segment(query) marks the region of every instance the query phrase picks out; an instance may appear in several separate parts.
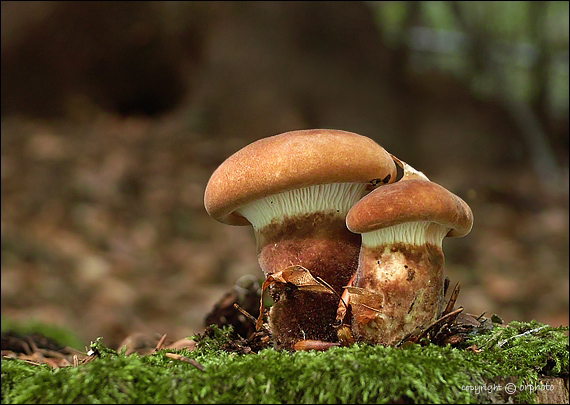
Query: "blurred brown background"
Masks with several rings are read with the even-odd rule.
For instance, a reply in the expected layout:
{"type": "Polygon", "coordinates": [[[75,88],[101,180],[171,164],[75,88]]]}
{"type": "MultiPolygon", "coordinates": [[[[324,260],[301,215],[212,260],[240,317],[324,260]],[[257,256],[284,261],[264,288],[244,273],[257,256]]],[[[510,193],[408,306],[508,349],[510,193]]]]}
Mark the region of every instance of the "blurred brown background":
{"type": "Polygon", "coordinates": [[[259,275],[252,228],[223,225],[208,217],[203,207],[203,191],[211,173],[224,159],[253,140],[300,128],[337,128],[369,136],[396,155],[469,202],[476,218],[471,235],[444,241],[447,276],[463,284],[458,303],[471,313],[499,314],[505,321],[534,319],[553,325],[568,325],[568,2],[223,2],[2,2],[1,121],[2,249],[1,316],[17,320],[33,319],[68,327],[88,342],[101,335],[111,347],[134,331],[166,333],[174,339],[202,331],[204,317],[218,299],[243,275],[259,275]]]}

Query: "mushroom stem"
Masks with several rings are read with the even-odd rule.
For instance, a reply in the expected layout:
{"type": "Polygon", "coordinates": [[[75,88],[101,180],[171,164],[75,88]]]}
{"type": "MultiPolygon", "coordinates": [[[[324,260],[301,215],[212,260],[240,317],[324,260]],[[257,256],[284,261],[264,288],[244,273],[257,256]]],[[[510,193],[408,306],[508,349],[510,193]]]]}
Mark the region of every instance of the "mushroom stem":
{"type": "Polygon", "coordinates": [[[309,340],[337,341],[336,331],[333,326],[336,316],[338,298],[351,277],[357,270],[361,236],[348,231],[344,220],[350,207],[362,197],[367,185],[363,183],[335,183],[331,184],[311,186],[266,197],[241,207],[237,212],[251,222],[254,228],[256,238],[259,263],[266,277],[291,266],[298,265],[308,269],[313,277],[319,277],[332,286],[338,296],[299,289],[290,283],[284,284],[274,284],[269,290],[275,302],[270,313],[269,320],[273,335],[279,346],[290,347],[298,340],[309,340]]]}
{"type": "Polygon", "coordinates": [[[449,229],[429,221],[417,221],[397,225],[362,234],[362,246],[359,259],[359,267],[354,284],[355,288],[349,288],[353,316],[352,329],[355,339],[373,344],[395,345],[417,328],[427,327],[441,315],[444,299],[443,275],[444,255],[442,249],[442,241],[449,229]]]}

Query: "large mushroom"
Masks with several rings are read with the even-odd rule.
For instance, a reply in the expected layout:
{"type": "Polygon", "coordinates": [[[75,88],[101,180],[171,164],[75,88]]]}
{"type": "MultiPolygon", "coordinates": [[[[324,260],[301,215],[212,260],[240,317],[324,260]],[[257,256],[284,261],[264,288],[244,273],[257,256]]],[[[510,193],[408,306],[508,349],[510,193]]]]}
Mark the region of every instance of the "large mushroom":
{"type": "Polygon", "coordinates": [[[252,225],[255,233],[259,263],[266,277],[273,275],[291,268],[306,269],[315,280],[322,279],[333,288],[336,294],[321,294],[298,287],[295,283],[276,283],[271,286],[270,293],[275,302],[269,314],[269,323],[277,347],[291,348],[296,341],[307,339],[333,341],[337,339],[334,324],[339,295],[357,268],[361,237],[346,229],[345,218],[351,206],[374,187],[395,181],[396,167],[390,155],[379,145],[369,138],[354,133],[337,130],[317,129],[293,131],[261,139],[246,146],[225,160],[212,175],[206,187],[204,201],[207,212],[218,221],[233,225],[252,225]]]}
{"type": "Polygon", "coordinates": [[[351,328],[355,340],[373,344],[396,345],[413,332],[427,327],[441,315],[444,297],[444,281],[443,274],[444,256],[441,243],[445,237],[461,237],[470,232],[473,221],[471,209],[463,200],[443,187],[421,176],[414,174],[369,193],[353,206],[347,215],[346,223],[349,230],[363,235],[357,273],[352,283],[347,288],[352,315],[351,328]]]}

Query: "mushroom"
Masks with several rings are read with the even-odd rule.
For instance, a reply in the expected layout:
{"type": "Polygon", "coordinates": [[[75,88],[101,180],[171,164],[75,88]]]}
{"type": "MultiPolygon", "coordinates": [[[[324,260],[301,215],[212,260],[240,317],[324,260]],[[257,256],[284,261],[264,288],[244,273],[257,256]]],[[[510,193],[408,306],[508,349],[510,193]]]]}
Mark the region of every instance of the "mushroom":
{"type": "Polygon", "coordinates": [[[252,225],[255,233],[259,264],[266,277],[293,267],[306,269],[315,280],[323,280],[334,290],[334,294],[321,294],[301,288],[290,282],[274,283],[269,289],[274,302],[269,314],[269,324],[277,347],[291,348],[298,340],[336,341],[337,337],[333,326],[339,295],[357,268],[361,237],[347,230],[344,220],[350,207],[375,186],[395,181],[396,167],[390,155],[372,139],[354,133],[337,130],[316,129],[293,131],[257,140],[238,151],[223,162],[212,175],[206,187],[204,201],[207,212],[216,220],[233,225],[252,225]]]}
{"type": "Polygon", "coordinates": [[[443,273],[444,257],[442,245],[444,237],[462,237],[470,232],[473,221],[471,209],[463,200],[443,187],[420,176],[415,175],[372,191],[353,206],[347,215],[346,222],[349,231],[362,234],[362,242],[357,273],[352,284],[347,287],[351,312],[351,327],[354,340],[375,344],[396,345],[413,332],[427,327],[441,315],[444,298],[444,282],[443,273]]]}

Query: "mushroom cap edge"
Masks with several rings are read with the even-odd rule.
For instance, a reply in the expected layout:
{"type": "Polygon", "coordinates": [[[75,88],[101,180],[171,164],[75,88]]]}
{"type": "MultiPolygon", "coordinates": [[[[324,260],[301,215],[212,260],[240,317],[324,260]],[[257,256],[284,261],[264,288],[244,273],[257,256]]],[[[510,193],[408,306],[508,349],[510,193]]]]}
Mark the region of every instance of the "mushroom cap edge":
{"type": "Polygon", "coordinates": [[[387,227],[413,221],[432,221],[450,229],[446,237],[461,237],[467,235],[471,230],[473,223],[473,215],[470,207],[465,201],[442,186],[433,182],[420,179],[411,179],[406,181],[401,181],[383,186],[373,191],[364,197],[353,206],[347,215],[346,222],[348,229],[355,233],[363,233],[370,232],[387,227]]]}
{"type": "Polygon", "coordinates": [[[311,185],[349,182],[373,182],[384,181],[388,183],[396,179],[396,166],[389,153],[371,138],[347,131],[327,129],[312,129],[292,131],[260,139],[247,145],[230,156],[214,171],[205,189],[204,202],[207,213],[218,221],[233,225],[249,225],[249,221],[233,211],[249,202],[271,195],[311,185]]]}

